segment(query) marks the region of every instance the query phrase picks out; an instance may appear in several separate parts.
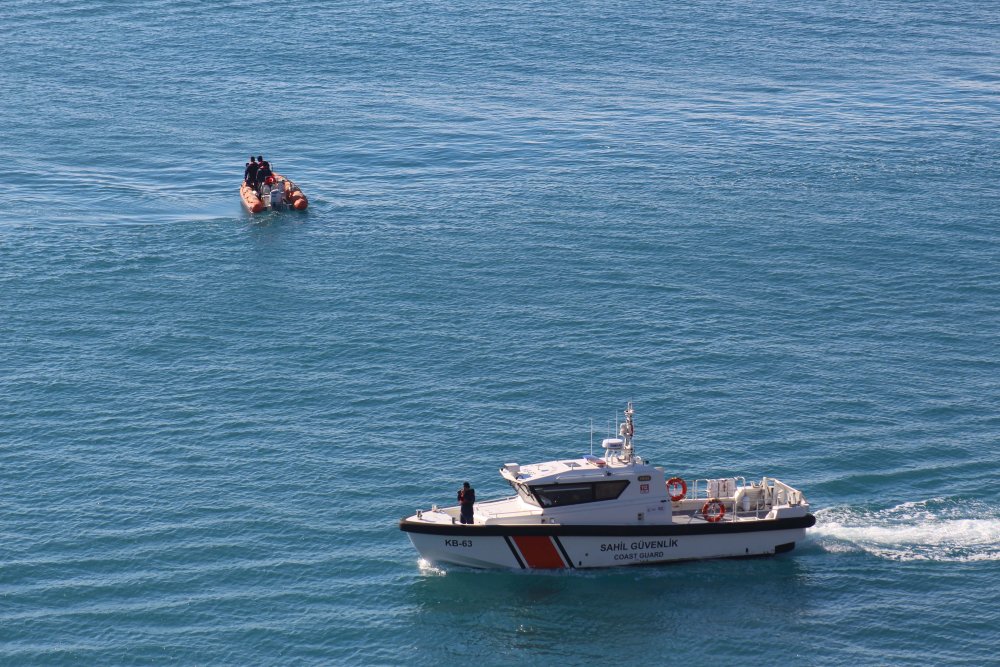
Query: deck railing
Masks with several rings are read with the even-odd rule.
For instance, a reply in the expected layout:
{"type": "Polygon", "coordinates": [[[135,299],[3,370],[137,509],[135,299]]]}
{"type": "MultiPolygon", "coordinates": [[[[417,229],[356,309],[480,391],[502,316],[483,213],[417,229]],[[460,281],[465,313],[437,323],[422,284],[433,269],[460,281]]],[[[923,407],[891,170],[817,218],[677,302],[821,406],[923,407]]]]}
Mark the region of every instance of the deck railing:
{"type": "Polygon", "coordinates": [[[694,517],[700,512],[701,502],[716,499],[722,503],[725,509],[725,513],[721,521],[734,521],[751,517],[758,518],[778,506],[799,504],[804,500],[801,492],[773,478],[764,477],[761,482],[748,485],[745,478],[741,476],[714,480],[704,479],[697,479],[692,482],[688,495],[678,505],[682,512],[691,512],[694,517]]]}

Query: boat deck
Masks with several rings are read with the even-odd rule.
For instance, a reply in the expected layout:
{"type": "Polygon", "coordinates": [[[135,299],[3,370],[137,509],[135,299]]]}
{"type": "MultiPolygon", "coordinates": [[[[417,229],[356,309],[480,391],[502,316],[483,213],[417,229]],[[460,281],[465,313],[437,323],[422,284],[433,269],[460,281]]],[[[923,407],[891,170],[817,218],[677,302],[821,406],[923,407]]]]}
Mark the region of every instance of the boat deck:
{"type": "MultiPolygon", "coordinates": [[[[508,498],[480,502],[475,505],[475,524],[483,525],[508,524],[527,524],[531,525],[541,523],[542,512],[541,508],[526,510],[516,495],[508,498]]],[[[675,503],[671,515],[673,524],[698,524],[715,523],[707,520],[702,513],[703,499],[690,499],[675,503]]],[[[733,511],[733,501],[724,502],[726,512],[718,523],[735,522],[761,521],[775,518],[770,508],[764,508],[733,511]]],[[[434,523],[458,523],[461,509],[457,506],[443,507],[421,512],[421,520],[434,523]]],[[[543,523],[558,523],[553,517],[543,523]]]]}

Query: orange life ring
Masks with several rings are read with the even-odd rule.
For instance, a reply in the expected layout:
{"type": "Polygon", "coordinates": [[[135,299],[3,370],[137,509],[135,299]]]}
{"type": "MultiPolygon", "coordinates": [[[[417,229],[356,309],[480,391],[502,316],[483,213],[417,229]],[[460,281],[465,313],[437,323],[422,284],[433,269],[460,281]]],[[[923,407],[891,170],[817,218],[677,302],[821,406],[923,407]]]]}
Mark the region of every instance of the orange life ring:
{"type": "Polygon", "coordinates": [[[674,502],[682,500],[686,496],[687,486],[685,480],[679,477],[673,477],[666,481],[667,490],[670,500],[674,502]],[[671,488],[680,484],[681,490],[679,494],[671,494],[671,488]]]}
{"type": "Polygon", "coordinates": [[[701,511],[706,521],[713,523],[720,521],[725,516],[725,508],[723,503],[717,498],[712,498],[704,504],[701,511]]]}

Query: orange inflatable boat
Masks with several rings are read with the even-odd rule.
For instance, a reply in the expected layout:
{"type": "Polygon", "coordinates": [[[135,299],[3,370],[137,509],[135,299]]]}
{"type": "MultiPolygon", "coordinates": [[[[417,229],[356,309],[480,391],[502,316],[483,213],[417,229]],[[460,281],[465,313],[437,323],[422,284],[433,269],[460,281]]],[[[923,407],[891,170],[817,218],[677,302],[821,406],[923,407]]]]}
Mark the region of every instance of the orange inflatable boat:
{"type": "Polygon", "coordinates": [[[301,189],[293,182],[277,173],[273,173],[273,183],[262,184],[260,194],[244,182],[240,189],[241,199],[245,208],[251,213],[257,213],[266,209],[273,210],[285,210],[289,209],[300,210],[307,209],[308,201],[301,189]]]}

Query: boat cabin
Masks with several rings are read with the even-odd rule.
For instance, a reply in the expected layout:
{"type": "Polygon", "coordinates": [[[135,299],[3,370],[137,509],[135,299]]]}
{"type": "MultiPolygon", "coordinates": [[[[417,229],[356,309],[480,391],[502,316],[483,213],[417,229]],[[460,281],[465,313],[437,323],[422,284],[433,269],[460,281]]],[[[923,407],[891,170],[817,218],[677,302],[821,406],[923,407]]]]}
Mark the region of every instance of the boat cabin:
{"type": "Polygon", "coordinates": [[[553,461],[523,466],[509,462],[499,472],[517,494],[516,498],[476,504],[477,523],[504,523],[516,518],[523,519],[528,516],[537,516],[539,522],[568,523],[621,522],[623,517],[633,518],[636,523],[670,523],[670,507],[663,469],[646,464],[638,456],[627,462],[617,456],[607,456],[603,459],[587,456],[578,459],[553,461]]]}

